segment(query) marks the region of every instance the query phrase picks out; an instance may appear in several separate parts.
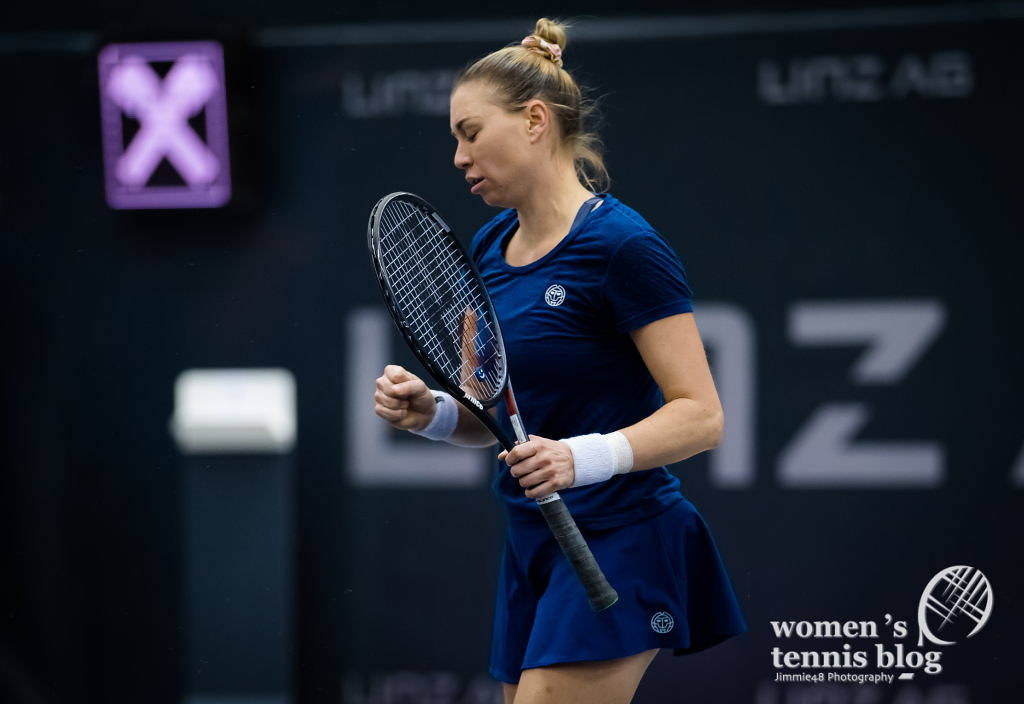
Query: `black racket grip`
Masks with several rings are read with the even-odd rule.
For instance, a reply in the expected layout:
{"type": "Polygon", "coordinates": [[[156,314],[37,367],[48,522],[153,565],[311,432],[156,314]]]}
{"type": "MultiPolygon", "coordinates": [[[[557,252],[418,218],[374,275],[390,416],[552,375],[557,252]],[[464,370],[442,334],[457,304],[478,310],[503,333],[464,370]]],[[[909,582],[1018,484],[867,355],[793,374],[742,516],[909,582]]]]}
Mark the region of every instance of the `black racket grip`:
{"type": "Polygon", "coordinates": [[[587,593],[591,608],[597,613],[617,603],[618,594],[606,579],[575,522],[561,498],[539,504],[540,509],[562,551],[575,570],[587,593]]]}

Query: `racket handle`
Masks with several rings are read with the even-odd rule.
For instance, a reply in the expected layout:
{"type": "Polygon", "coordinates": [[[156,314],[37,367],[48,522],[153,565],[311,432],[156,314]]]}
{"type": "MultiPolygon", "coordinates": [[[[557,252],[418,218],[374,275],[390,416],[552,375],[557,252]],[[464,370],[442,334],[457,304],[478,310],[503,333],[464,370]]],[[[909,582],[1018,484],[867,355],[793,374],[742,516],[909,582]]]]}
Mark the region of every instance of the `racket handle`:
{"type": "Polygon", "coordinates": [[[613,605],[618,599],[617,591],[608,583],[573,518],[561,498],[545,497],[539,504],[540,509],[562,551],[573,567],[587,593],[591,608],[597,613],[613,605]]]}

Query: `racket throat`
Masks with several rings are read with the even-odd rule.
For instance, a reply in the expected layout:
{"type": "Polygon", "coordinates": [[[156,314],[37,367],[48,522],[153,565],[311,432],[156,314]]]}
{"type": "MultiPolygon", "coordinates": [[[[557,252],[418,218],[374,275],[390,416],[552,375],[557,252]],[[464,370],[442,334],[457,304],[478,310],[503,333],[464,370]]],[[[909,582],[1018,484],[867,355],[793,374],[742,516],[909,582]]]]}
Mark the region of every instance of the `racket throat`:
{"type": "Polygon", "coordinates": [[[515,434],[517,444],[527,442],[529,438],[526,434],[520,415],[516,413],[511,415],[510,416],[510,421],[515,434]]]}
{"type": "Polygon", "coordinates": [[[508,415],[514,431],[516,444],[527,442],[529,439],[525,431],[519,412],[510,380],[507,380],[504,390],[504,399],[508,415]]]}

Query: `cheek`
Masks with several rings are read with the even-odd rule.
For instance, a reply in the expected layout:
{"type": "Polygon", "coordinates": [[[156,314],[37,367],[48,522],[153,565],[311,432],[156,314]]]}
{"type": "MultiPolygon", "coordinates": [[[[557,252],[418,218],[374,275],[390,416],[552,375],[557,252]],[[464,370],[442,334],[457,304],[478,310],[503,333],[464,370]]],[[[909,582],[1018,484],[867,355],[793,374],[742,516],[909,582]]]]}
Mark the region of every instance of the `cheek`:
{"type": "Polygon", "coordinates": [[[528,171],[529,165],[525,159],[526,151],[521,143],[514,135],[504,135],[489,142],[482,157],[487,163],[495,176],[502,176],[509,180],[520,177],[524,171],[528,171]]]}

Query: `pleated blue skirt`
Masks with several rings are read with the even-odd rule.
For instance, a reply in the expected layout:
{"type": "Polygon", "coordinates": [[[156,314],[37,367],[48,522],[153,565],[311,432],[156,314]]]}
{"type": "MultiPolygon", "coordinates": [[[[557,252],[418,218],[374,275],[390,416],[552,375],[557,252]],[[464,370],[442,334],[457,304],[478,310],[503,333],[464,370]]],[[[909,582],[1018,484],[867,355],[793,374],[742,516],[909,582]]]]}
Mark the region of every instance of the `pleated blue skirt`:
{"type": "Polygon", "coordinates": [[[671,648],[678,655],[701,651],[748,629],[723,562],[708,527],[692,503],[681,497],[680,501],[660,513],[633,524],[605,530],[584,530],[585,536],[606,577],[619,594],[619,602],[597,614],[591,610],[584,591],[568,561],[564,558],[546,525],[540,522],[509,521],[499,574],[490,668],[491,675],[504,682],[517,684],[522,670],[560,663],[615,659],[657,648],[671,648]]]}

